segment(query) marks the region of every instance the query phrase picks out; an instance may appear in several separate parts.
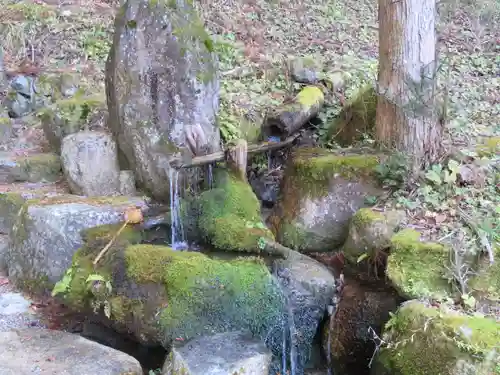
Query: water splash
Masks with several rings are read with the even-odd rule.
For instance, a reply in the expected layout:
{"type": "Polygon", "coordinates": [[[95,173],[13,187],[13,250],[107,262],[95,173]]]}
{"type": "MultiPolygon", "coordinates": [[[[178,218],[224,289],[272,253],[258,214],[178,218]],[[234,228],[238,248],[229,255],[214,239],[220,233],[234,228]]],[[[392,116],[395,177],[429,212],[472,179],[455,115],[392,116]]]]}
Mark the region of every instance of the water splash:
{"type": "Polygon", "coordinates": [[[213,185],[213,166],[214,165],[210,164],[208,166],[208,188],[211,189],[212,189],[213,185]]]}
{"type": "Polygon", "coordinates": [[[170,195],[170,202],[171,224],[171,248],[175,250],[183,250],[188,248],[185,238],[184,230],[181,218],[180,207],[179,181],[179,171],[171,167],[169,171],[170,195]]]}

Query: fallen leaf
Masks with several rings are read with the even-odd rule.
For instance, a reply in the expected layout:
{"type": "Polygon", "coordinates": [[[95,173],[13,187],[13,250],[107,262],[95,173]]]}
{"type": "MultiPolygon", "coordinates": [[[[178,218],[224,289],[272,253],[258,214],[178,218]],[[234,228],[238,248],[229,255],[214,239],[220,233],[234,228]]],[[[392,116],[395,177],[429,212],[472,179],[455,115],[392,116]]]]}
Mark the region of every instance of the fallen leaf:
{"type": "Polygon", "coordinates": [[[445,220],[446,222],[447,216],[443,214],[437,214],[434,219],[435,219],[436,223],[436,224],[440,224],[444,222],[445,220]]]}

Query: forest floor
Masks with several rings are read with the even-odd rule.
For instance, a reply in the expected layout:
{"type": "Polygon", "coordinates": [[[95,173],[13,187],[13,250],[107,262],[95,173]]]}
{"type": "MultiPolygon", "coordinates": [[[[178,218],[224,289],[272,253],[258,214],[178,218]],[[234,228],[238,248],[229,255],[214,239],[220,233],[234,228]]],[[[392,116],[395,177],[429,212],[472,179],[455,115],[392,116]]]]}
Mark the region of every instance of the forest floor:
{"type": "MultiPolygon", "coordinates": [[[[208,28],[215,37],[222,75],[220,124],[226,138],[240,137],[250,131],[242,120],[240,127],[234,126],[234,119],[244,115],[252,123],[260,123],[268,107],[277,104],[298,90],[298,85],[291,82],[286,68],[289,57],[307,55],[321,62],[325,71],[341,70],[350,77],[343,96],[350,99],[363,84],[376,82],[378,61],[378,29],[376,0],[308,0],[196,0],[197,5],[208,28]]],[[[449,98],[449,120],[445,143],[452,144],[482,163],[498,163],[498,155],[490,155],[483,162],[476,153],[476,144],[500,134],[500,6],[499,0],[446,0],[440,4],[439,38],[440,52],[439,82],[441,90],[446,90],[449,98]]],[[[7,68],[14,70],[24,58],[36,63],[45,75],[67,72],[75,74],[81,87],[90,93],[104,93],[104,64],[110,45],[116,4],[102,0],[24,0],[20,1],[0,0],[0,30],[7,68]]],[[[472,251],[496,246],[500,237],[500,196],[496,173],[486,173],[481,183],[465,187],[446,182],[446,173],[456,173],[454,165],[437,165],[427,173],[425,181],[408,191],[396,191],[389,203],[407,210],[412,225],[434,240],[456,240],[472,251]]],[[[320,116],[326,125],[342,110],[342,104],[333,98],[320,116]]],[[[318,127],[318,140],[328,147],[334,147],[331,141],[323,138],[324,128],[318,127]]],[[[397,170],[387,170],[387,178],[398,174],[397,170]]],[[[37,127],[37,120],[33,118],[33,126],[37,127]]]]}

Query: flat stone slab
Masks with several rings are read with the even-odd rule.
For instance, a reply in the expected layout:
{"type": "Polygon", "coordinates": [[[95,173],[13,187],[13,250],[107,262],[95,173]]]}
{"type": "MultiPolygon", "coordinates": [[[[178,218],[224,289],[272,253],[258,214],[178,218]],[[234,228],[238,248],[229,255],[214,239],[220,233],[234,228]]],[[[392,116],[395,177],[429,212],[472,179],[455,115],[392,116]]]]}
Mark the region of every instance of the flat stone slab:
{"type": "Polygon", "coordinates": [[[40,182],[45,181],[50,182],[54,182],[61,178],[62,172],[61,162],[59,156],[55,154],[49,153],[34,154],[25,156],[14,156],[9,153],[0,153],[0,183],[27,182],[40,182]]]}
{"type": "Polygon", "coordinates": [[[143,375],[141,366],[136,359],[126,354],[76,335],[60,331],[30,328],[0,332],[0,375],[114,375],[143,375]]]}
{"type": "Polygon", "coordinates": [[[268,375],[271,358],[271,353],[261,341],[253,339],[248,335],[242,332],[228,332],[210,336],[206,336],[191,340],[181,346],[175,346],[169,355],[163,367],[162,375],[175,375],[179,374],[188,375],[268,375]]]}

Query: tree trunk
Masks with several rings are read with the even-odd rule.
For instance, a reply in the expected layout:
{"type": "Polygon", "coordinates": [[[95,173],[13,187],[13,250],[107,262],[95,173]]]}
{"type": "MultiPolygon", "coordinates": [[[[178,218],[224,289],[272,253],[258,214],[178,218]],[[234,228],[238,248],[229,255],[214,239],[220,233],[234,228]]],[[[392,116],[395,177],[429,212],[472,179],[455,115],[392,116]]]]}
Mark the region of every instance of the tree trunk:
{"type": "Polygon", "coordinates": [[[436,9],[434,0],[379,0],[379,52],[378,99],[376,119],[376,134],[378,142],[384,146],[396,149],[409,157],[414,174],[436,161],[441,154],[443,127],[440,121],[436,98],[437,64],[435,21],[436,9]]]}

